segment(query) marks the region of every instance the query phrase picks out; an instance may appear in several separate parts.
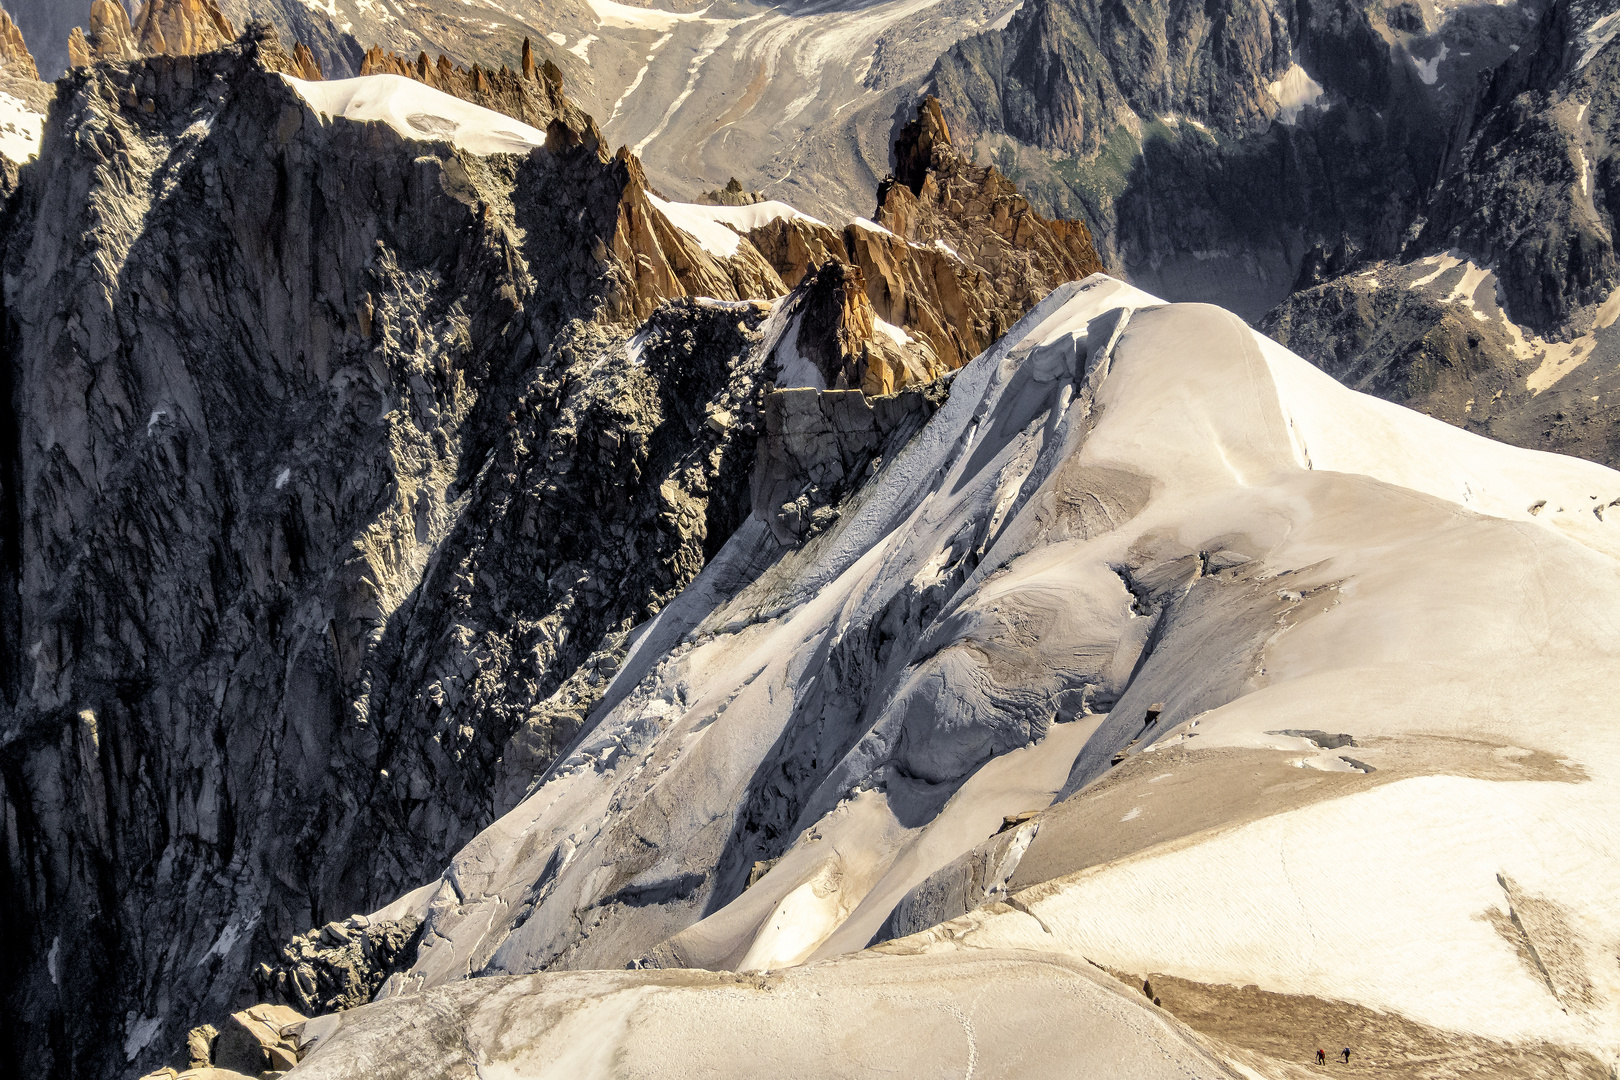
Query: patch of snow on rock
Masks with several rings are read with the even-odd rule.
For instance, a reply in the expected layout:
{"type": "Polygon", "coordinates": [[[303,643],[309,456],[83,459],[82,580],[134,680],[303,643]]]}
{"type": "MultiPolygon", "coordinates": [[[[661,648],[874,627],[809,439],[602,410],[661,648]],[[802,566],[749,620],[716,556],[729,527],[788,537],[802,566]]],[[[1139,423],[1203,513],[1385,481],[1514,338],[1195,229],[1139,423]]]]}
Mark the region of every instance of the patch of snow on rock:
{"type": "Polygon", "coordinates": [[[162,1020],[157,1017],[142,1017],[133,1011],[126,1015],[126,1034],[124,1045],[127,1061],[133,1061],[151,1042],[162,1025],[162,1020]]]}
{"type": "Polygon", "coordinates": [[[874,316],[875,329],[889,337],[896,346],[903,349],[912,340],[905,330],[898,326],[894,325],[874,316]]]}
{"type": "Polygon", "coordinates": [[[320,115],[357,122],[381,122],[406,139],[449,143],[477,155],[504,153],[524,154],[545,144],[545,133],[519,121],[452,96],[403,76],[380,74],[342,80],[310,82],[284,75],[283,79],[320,115]]]}
{"type": "Polygon", "coordinates": [[[896,236],[893,232],[885,227],[877,223],[863,217],[856,217],[852,224],[865,230],[875,232],[889,236],[896,236]]]}
{"type": "Polygon", "coordinates": [[[44,116],[31,110],[23,101],[8,94],[0,93],[0,153],[19,165],[38,154],[43,134],[44,116]]]}
{"type": "Polygon", "coordinates": [[[1420,60],[1415,56],[1411,58],[1420,79],[1426,85],[1435,85],[1438,79],[1439,66],[1447,57],[1449,53],[1448,46],[1442,41],[1438,54],[1427,60],[1420,60]]]}
{"type": "Polygon", "coordinates": [[[1279,105],[1279,121],[1285,124],[1292,125],[1296,123],[1301,110],[1307,107],[1318,107],[1325,90],[1297,63],[1293,63],[1280,79],[1269,84],[1268,90],[1279,105]]]}
{"type": "Polygon", "coordinates": [[[702,215],[715,222],[729,226],[742,233],[746,233],[779,219],[800,220],[813,225],[823,225],[820,220],[803,213],[785,202],[774,199],[743,206],[714,206],[699,204],[682,204],[693,213],[702,215]]]}
{"type": "Polygon", "coordinates": [[[1576,65],[1577,69],[1583,68],[1593,60],[1599,51],[1609,44],[1620,31],[1620,9],[1606,15],[1592,23],[1581,36],[1580,44],[1585,47],[1576,65]]]}
{"type": "Polygon", "coordinates": [[[720,223],[706,212],[717,208],[689,204],[668,202],[648,192],[647,196],[650,202],[677,228],[693,237],[705,251],[722,258],[730,258],[736,254],[740,244],[740,238],[738,234],[720,223]]]}
{"type": "Polygon", "coordinates": [[[655,8],[633,6],[617,3],[612,0],[588,0],[589,5],[595,14],[599,25],[615,28],[648,30],[662,33],[683,22],[702,20],[707,8],[693,13],[677,13],[655,8]]]}

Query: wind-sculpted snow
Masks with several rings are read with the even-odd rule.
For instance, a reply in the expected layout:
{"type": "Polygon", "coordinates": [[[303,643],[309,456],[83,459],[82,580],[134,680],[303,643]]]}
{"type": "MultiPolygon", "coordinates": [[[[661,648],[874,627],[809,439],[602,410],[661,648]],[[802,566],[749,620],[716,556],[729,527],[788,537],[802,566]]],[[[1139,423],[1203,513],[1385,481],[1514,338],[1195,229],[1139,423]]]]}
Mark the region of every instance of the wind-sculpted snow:
{"type": "MultiPolygon", "coordinates": [[[[1610,1054],[1620,1013],[1620,857],[1607,824],[1620,809],[1620,741],[1606,715],[1620,656],[1620,531],[1620,474],[1587,462],[1504,447],[1346,389],[1216,307],[1169,304],[1102,275],[1060,288],[954,379],[948,404],[844,506],[837,524],[796,550],[777,546],[758,517],[743,526],[681,599],[641,630],[591,729],[530,794],[407,902],[428,925],[417,965],[381,992],[388,999],[469,977],[644,966],[770,971],[859,951],[925,909],[949,919],[937,897],[973,891],[938,885],[1006,824],[1022,831],[978,871],[989,906],[880,953],[1012,947],[1403,1015],[1435,1029],[1610,1054]]],[[[801,1022],[830,1029],[849,1021],[836,1007],[801,1022]]]]}

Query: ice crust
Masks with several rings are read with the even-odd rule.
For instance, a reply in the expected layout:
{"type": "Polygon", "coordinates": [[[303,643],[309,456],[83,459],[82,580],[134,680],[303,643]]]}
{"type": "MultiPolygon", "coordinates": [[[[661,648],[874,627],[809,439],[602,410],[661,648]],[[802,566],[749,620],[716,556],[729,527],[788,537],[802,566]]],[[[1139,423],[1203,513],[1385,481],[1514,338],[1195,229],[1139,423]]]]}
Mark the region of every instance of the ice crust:
{"type": "MultiPolygon", "coordinates": [[[[1005,816],[1102,797],[1094,781],[1148,753],[1153,779],[1112,814],[1109,858],[1019,884],[1015,907],[988,906],[904,947],[941,954],[1012,948],[1361,1005],[1486,1038],[1546,1039],[1607,1054],[1620,1040],[1620,836],[1620,730],[1610,720],[1620,660],[1620,512],[1620,474],[1590,462],[1508,447],[1348,389],[1216,307],[1172,304],[1100,275],[1059,289],[953,379],[948,402],[826,533],[796,552],[779,548],[760,519],[749,519],[687,592],[641,629],[590,730],[524,801],[458,854],[440,882],[410,900],[429,926],[410,985],[442,985],[466,976],[660,962],[718,969],[774,969],[862,950],[906,892],[997,832],[1005,816]],[[1250,820],[1243,808],[1176,841],[1132,840],[1201,807],[1156,803],[1149,787],[1194,766],[1234,755],[1233,783],[1268,764],[1357,786],[1250,820]],[[1561,912],[1567,932],[1542,947],[1568,965],[1580,994],[1559,998],[1489,921],[1511,905],[1506,880],[1561,912]],[[1293,770],[1323,754],[1311,739],[1274,733],[1305,728],[1352,733],[1378,769],[1293,770]],[[1534,757],[1542,771],[1509,781],[1468,764],[1494,747],[1534,757]],[[745,890],[750,865],[777,860],[745,890]]],[[[1063,861],[1042,832],[1029,850],[1063,861]]]]}

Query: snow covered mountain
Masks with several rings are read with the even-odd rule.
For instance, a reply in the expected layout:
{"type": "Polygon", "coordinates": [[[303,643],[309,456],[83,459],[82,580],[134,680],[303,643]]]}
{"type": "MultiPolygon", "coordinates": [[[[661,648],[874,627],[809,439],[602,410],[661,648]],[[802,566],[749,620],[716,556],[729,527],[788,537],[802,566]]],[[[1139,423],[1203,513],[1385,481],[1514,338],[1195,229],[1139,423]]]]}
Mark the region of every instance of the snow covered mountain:
{"type": "MultiPolygon", "coordinates": [[[[1180,997],[1281,1002],[1271,1018],[1175,1013],[1244,1075],[1281,1076],[1319,1040],[1345,1038],[1380,1069],[1405,1041],[1516,1075],[1604,1077],[1620,1051],[1620,853],[1608,824],[1620,806],[1620,749],[1603,705],[1620,659],[1620,474],[1591,463],[1507,447],[1349,390],[1214,307],[1169,304],[1101,275],[1060,289],[953,380],[948,403],[807,545],[785,551],[755,514],[676,604],[638,631],[598,721],[519,806],[457,855],[443,875],[374,917],[424,919],[420,958],[369,1006],[311,1026],[301,1076],[351,1077],[378,1066],[443,1077],[473,1068],[546,1076],[556,1039],[581,1037],[574,1010],[592,1013],[591,1055],[571,1075],[615,1075],[611,1060],[644,1061],[674,1022],[702,1031],[752,1016],[787,1045],[823,1046],[825,1075],[852,1075],[896,1035],[866,1012],[872,984],[909,980],[924,956],[976,987],[957,996],[965,1027],[1003,1025],[1037,955],[1095,964],[1180,997]],[[695,980],[670,968],[743,973],[695,980]],[[823,995],[809,1013],[786,1003],[823,995]]],[[[1083,1033],[1113,1022],[1089,990],[1030,1024],[1083,1033]]],[[[1037,1035],[1031,1059],[1015,1067],[1001,1033],[988,1063],[1005,1076],[1068,1068],[1037,1035]]],[[[985,1047],[900,1034],[940,1068],[970,1066],[985,1047]]],[[[717,1075],[747,1075],[771,1050],[704,1058],[717,1075]]]]}
{"type": "Polygon", "coordinates": [[[1605,716],[1617,665],[1620,483],[1606,398],[1616,362],[1605,77],[1619,61],[1603,11],[1582,3],[1493,9],[1138,5],[1123,39],[1113,11],[1072,3],[670,8],[266,0],[287,38],[231,0],[153,0],[137,13],[97,0],[64,79],[43,85],[18,31],[0,19],[5,207],[0,479],[0,781],[3,836],[0,1062],[21,1075],[327,1076],[867,1074],[901,1054],[921,1072],[1292,1077],[1316,1045],[1344,1046],[1389,1075],[1610,1076],[1620,1060],[1620,855],[1612,835],[1620,762],[1605,716]],[[977,150],[1047,183],[1131,181],[1087,213],[1137,287],[1106,275],[1085,223],[1050,219],[977,150]],[[1242,298],[1297,271],[1294,292],[1262,325],[1323,370],[1213,306],[1163,302],[1142,281],[1242,298]],[[1593,462],[1505,446],[1460,429],[1579,452],[1593,462]]]}

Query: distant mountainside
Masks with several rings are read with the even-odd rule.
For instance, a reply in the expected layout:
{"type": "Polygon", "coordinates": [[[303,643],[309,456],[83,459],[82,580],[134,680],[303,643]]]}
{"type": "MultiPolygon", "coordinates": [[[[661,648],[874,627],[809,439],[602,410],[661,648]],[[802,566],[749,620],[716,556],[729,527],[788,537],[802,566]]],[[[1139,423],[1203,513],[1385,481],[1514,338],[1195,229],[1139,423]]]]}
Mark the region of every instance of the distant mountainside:
{"type": "Polygon", "coordinates": [[[1616,47],[1614,4],[1558,1],[1494,5],[1331,3],[1193,5],[1159,1],[1126,8],[1066,0],[1030,0],[1004,28],[967,39],[947,51],[933,71],[932,88],[956,123],[960,143],[1017,179],[1038,208],[1088,220],[1104,258],[1136,282],[1173,298],[1212,300],[1237,310],[1330,372],[1357,386],[1517,444],[1620,462],[1620,413],[1608,302],[1620,280],[1613,244],[1616,47]]]}
{"type": "Polygon", "coordinates": [[[1003,30],[968,39],[944,54],[933,72],[934,90],[976,151],[994,158],[1030,189],[1038,204],[1090,220],[1106,255],[1135,280],[1179,298],[1214,299],[1255,319],[1333,259],[1398,257],[1427,206],[1459,123],[1466,129],[1478,105],[1477,80],[1535,40],[1543,9],[1533,5],[1467,6],[1340,2],[1270,5],[1238,0],[1215,7],[1162,0],[1125,8],[1074,0],[1030,0],[1003,30]]]}

